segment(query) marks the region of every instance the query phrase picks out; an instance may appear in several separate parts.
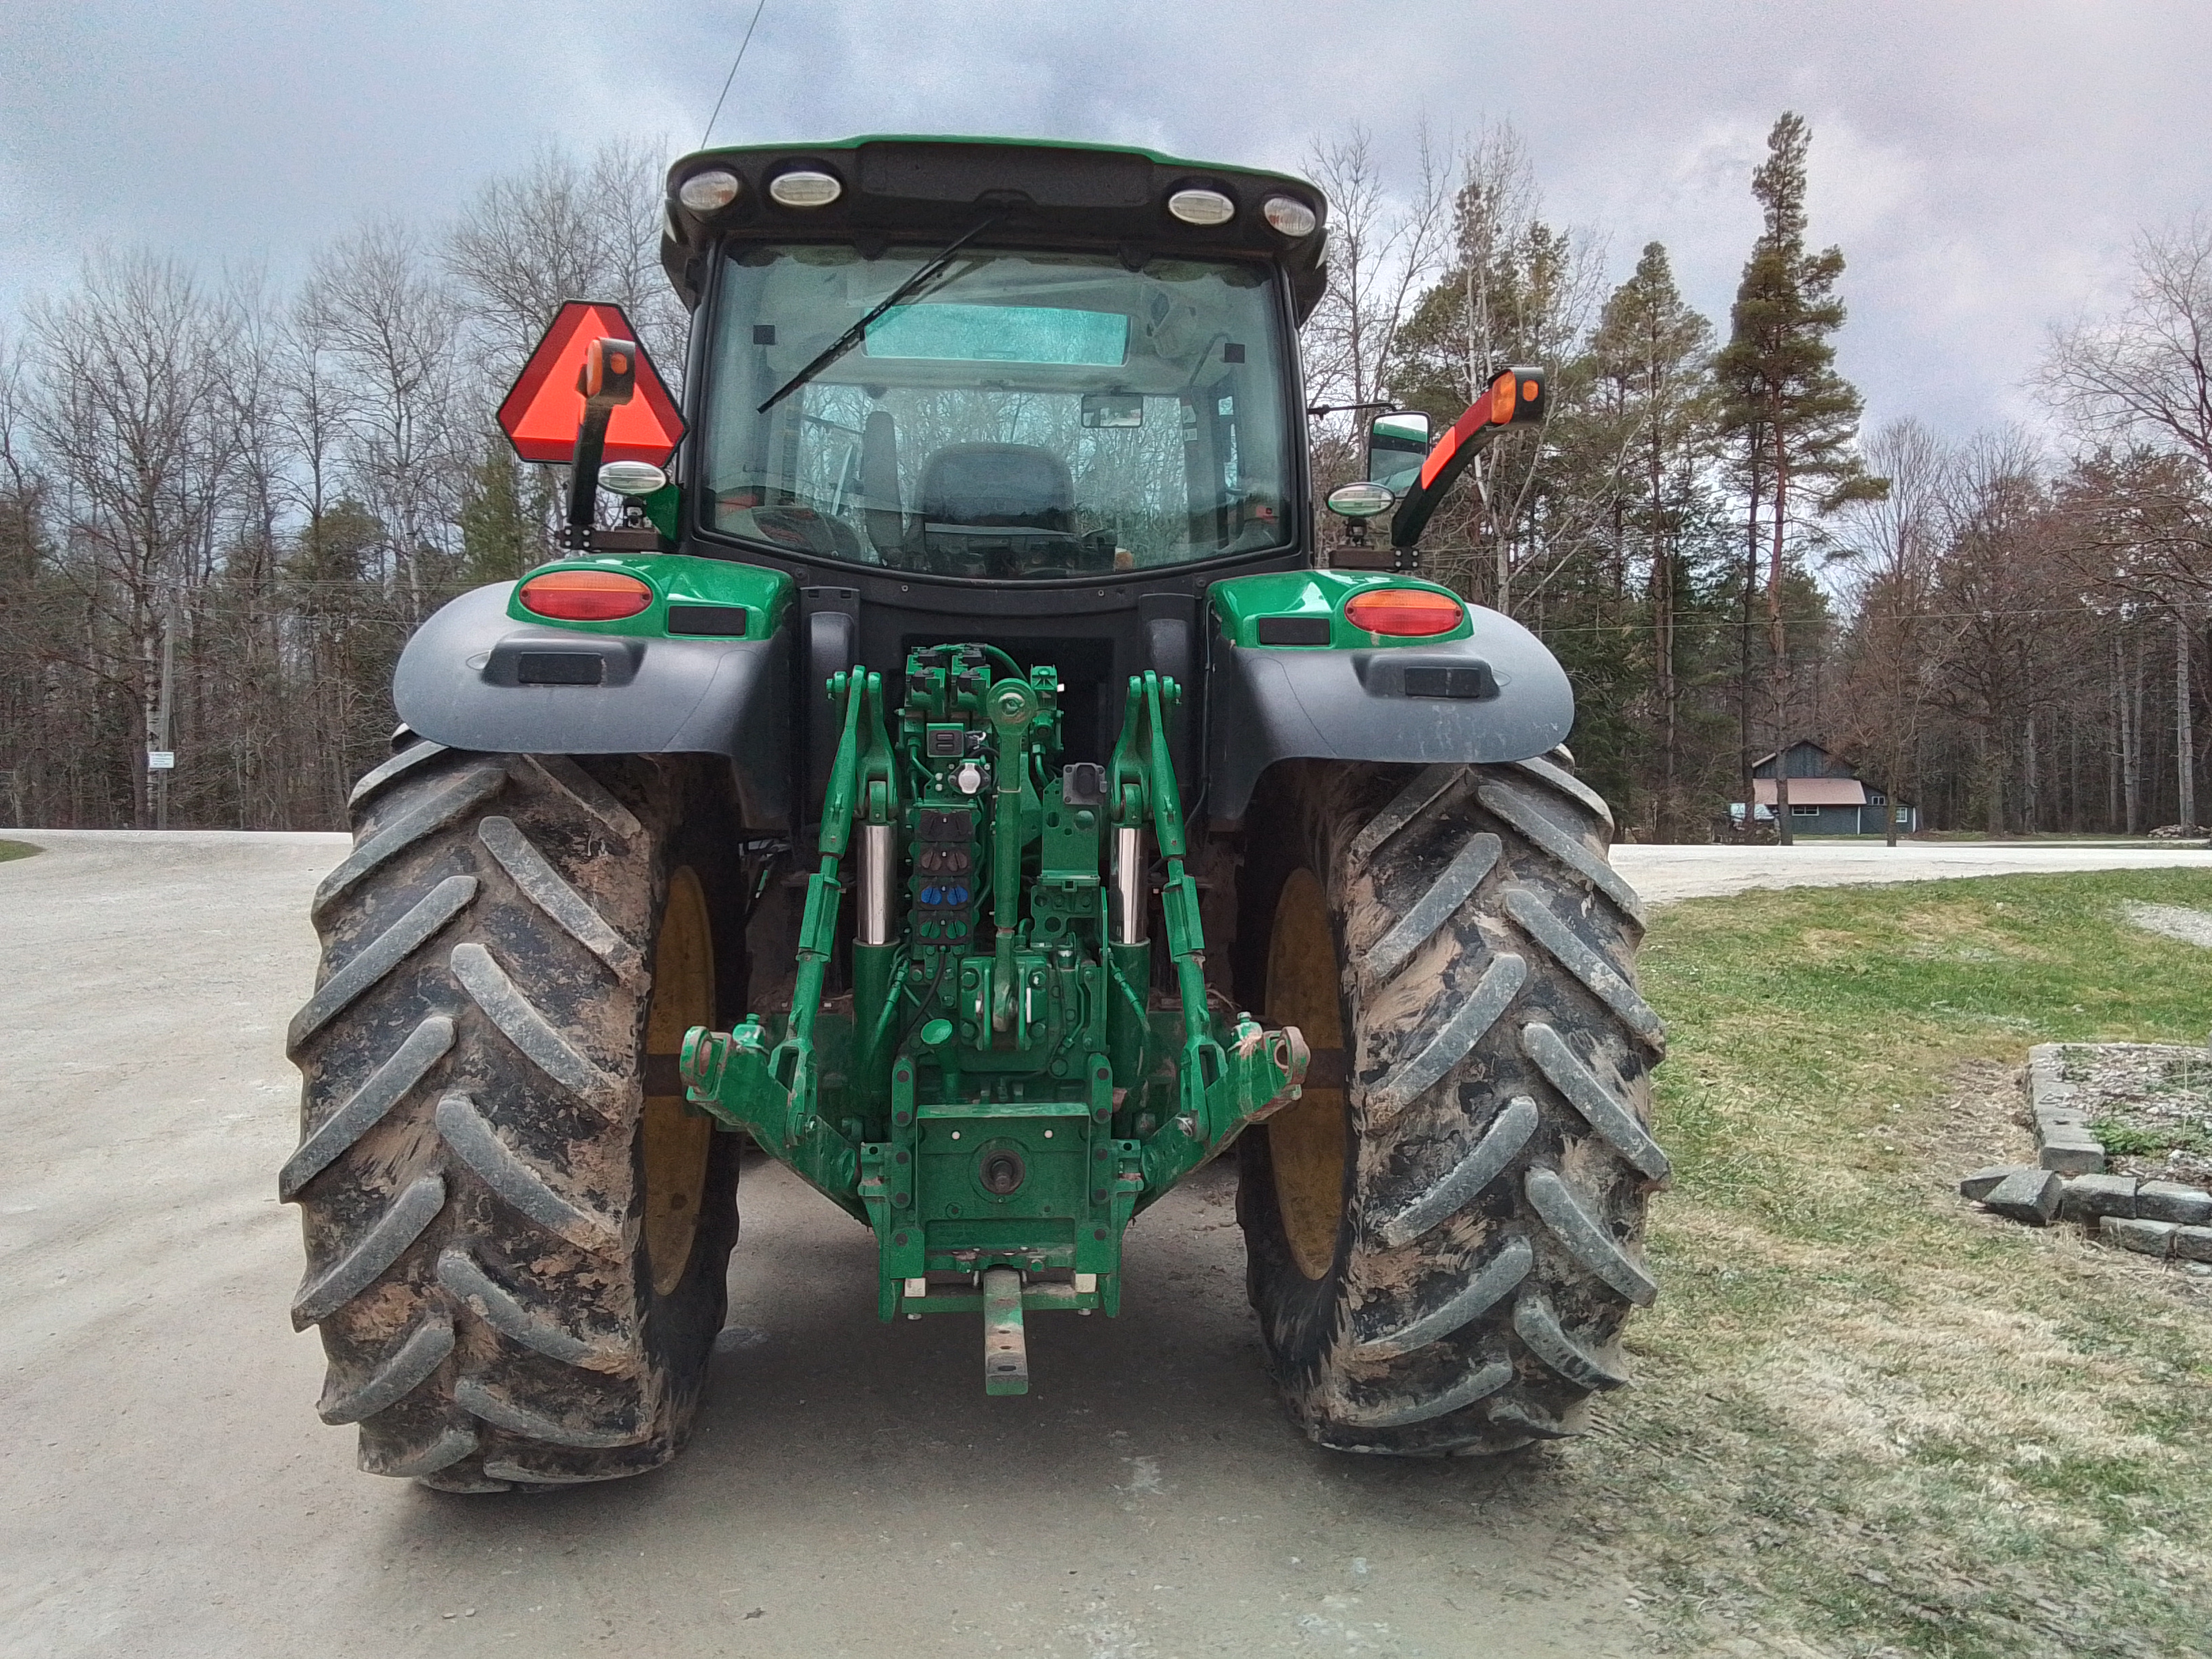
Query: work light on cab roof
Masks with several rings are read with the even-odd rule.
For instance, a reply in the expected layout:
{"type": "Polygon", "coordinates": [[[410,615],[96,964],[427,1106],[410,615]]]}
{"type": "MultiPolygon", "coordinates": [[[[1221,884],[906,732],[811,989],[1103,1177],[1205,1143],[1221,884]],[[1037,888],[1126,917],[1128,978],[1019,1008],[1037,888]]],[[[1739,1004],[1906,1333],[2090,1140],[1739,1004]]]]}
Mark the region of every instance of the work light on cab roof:
{"type": "Polygon", "coordinates": [[[1235,217],[1236,205],[1230,198],[1218,191],[1199,188],[1190,188],[1176,191],[1168,199],[1168,210],[1176,219],[1194,226],[1213,227],[1227,223],[1235,217]]]}
{"type": "Polygon", "coordinates": [[[1310,205],[1293,197],[1277,195],[1267,198],[1261,206],[1262,216],[1270,226],[1285,236],[1294,240],[1310,235],[1318,226],[1318,216],[1310,205]]]}
{"type": "Polygon", "coordinates": [[[771,178],[768,192],[774,201],[786,207],[799,209],[817,209],[836,202],[844,191],[841,181],[830,173],[811,169],[784,171],[771,178]]]}
{"type": "Polygon", "coordinates": [[[677,188],[678,199],[686,208],[702,215],[716,212],[735,201],[742,188],[738,175],[725,169],[711,168],[690,174],[677,188]]]}

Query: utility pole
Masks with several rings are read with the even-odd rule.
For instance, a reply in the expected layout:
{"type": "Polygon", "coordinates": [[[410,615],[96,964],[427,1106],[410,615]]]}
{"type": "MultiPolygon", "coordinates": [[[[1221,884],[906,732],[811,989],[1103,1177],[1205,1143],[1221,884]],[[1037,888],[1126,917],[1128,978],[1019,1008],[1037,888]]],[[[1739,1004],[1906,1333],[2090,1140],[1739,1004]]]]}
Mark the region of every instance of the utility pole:
{"type": "Polygon", "coordinates": [[[2194,746],[2191,685],[2191,652],[2190,630],[2182,611],[2178,606],[2175,614],[2177,741],[2178,785],[2180,833],[2185,838],[2192,835],[2197,826],[2194,767],[2194,746]]]}
{"type": "Polygon", "coordinates": [[[168,787],[173,759],[170,739],[174,656],[174,641],[177,620],[176,605],[173,598],[165,614],[161,674],[156,714],[154,749],[169,763],[152,771],[150,780],[155,787],[155,829],[166,831],[167,826],[168,787]]]}

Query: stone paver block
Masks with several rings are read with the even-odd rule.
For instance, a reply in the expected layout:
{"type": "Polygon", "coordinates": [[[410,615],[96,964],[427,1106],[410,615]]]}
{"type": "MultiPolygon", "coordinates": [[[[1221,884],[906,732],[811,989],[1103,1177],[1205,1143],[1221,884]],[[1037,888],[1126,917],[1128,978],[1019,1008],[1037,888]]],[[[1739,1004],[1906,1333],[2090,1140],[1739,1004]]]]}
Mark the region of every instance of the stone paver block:
{"type": "Polygon", "coordinates": [[[2152,1220],[2107,1218],[2100,1222],[2099,1235],[2102,1239],[2127,1249],[2159,1257],[2166,1257],[2172,1251],[2174,1235],[2179,1231],[2173,1223],[2152,1220]]]}
{"type": "Polygon", "coordinates": [[[2039,1044],[2031,1048],[2028,1076],[2030,1106],[2036,1129],[2040,1167],[2070,1176],[2100,1172],[2106,1167],[2104,1148],[2089,1131],[2081,1104],[2079,1089],[2063,1078],[2063,1045],[2039,1044]]]}
{"type": "Polygon", "coordinates": [[[2141,1218],[2173,1222],[2188,1225],[2201,1225],[2212,1219],[2212,1192],[2176,1182],[2145,1181],[2139,1188],[2136,1214],[2141,1218]]]}
{"type": "Polygon", "coordinates": [[[1990,1192],[2006,1179],[2016,1174],[2033,1172],[2034,1166],[2013,1164],[1984,1167],[1964,1178],[1959,1182],[1959,1191],[1964,1198],[1978,1202],[1985,1200],[1990,1192]]]}
{"type": "Polygon", "coordinates": [[[2032,1045],[2029,1053],[2029,1066],[2031,1089],[2036,1100],[2069,1097],[2075,1093],[2075,1086],[2063,1079],[2063,1045],[2054,1043],[2032,1045]]]}
{"type": "Polygon", "coordinates": [[[2038,1160],[2044,1170],[2068,1176],[2074,1176],[2103,1172],[2106,1162],[2103,1145],[2086,1133],[2063,1125],[2043,1137],[2038,1160]]]}
{"type": "Polygon", "coordinates": [[[1982,1202],[1994,1212],[2037,1226],[2048,1225],[2057,1214],[2064,1182],[2052,1170],[2021,1170],[2011,1175],[1990,1190],[1982,1202]]]}
{"type": "Polygon", "coordinates": [[[2173,1255],[2185,1261],[2199,1263],[2212,1263],[2212,1226],[2178,1226],[2171,1238],[2173,1255]]]}
{"type": "Polygon", "coordinates": [[[2070,1221],[2084,1221],[2098,1217],[2132,1218],[2137,1214],[2137,1177],[2106,1174],[2086,1174],[2067,1180],[2061,1204],[2061,1217],[2070,1221]]]}

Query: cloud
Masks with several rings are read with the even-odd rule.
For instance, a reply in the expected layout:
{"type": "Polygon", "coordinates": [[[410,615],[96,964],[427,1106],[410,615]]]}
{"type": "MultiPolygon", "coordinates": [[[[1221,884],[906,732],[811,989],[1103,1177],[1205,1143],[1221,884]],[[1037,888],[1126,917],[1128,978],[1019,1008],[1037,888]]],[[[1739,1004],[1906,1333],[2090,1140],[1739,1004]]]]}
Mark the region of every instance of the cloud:
{"type": "MultiPolygon", "coordinates": [[[[1364,120],[1386,158],[1409,169],[1419,125],[1462,136],[1508,119],[1524,135],[1553,217],[1601,231],[1620,271],[1648,240],[1668,244],[1688,294],[1722,324],[1757,218],[1747,183],[1775,114],[1796,107],[1814,124],[1813,236],[1844,246],[1852,315],[1842,356],[1876,417],[1912,412],[1956,432],[2014,416],[2047,323],[2117,293],[2131,234],[2212,203],[2212,39],[2199,1],[1922,0],[1563,0],[1540,8],[1474,0],[1403,0],[1386,10],[1326,0],[1135,0],[1113,8],[973,0],[771,0],[715,131],[727,143],[902,130],[1090,138],[1295,168],[1316,137],[1364,120]]],[[[752,0],[648,0],[618,9],[575,0],[300,7],[269,0],[14,0],[0,10],[0,316],[31,290],[66,282],[88,246],[141,240],[200,263],[264,262],[280,283],[300,271],[313,248],[368,216],[446,216],[488,175],[520,166],[543,143],[658,134],[675,154],[696,141],[752,9],[752,0]]]]}

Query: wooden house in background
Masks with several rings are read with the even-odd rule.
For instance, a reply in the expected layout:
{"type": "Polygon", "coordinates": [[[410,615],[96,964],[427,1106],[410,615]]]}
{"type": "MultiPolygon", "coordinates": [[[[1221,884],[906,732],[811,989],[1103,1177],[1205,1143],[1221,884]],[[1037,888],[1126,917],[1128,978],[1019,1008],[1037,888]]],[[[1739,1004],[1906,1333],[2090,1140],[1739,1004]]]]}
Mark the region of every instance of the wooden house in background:
{"type": "MultiPolygon", "coordinates": [[[[1755,763],[1753,817],[1756,822],[1771,822],[1778,797],[1778,762],[1787,770],[1793,835],[1883,836],[1885,813],[1895,812],[1899,834],[1910,835],[1918,829],[1917,808],[1908,803],[1892,799],[1887,791],[1862,779],[1855,769],[1810,739],[1798,739],[1778,755],[1770,754],[1755,763]]],[[[1741,803],[1731,806],[1731,816],[1740,823],[1745,817],[1741,803]]]]}

